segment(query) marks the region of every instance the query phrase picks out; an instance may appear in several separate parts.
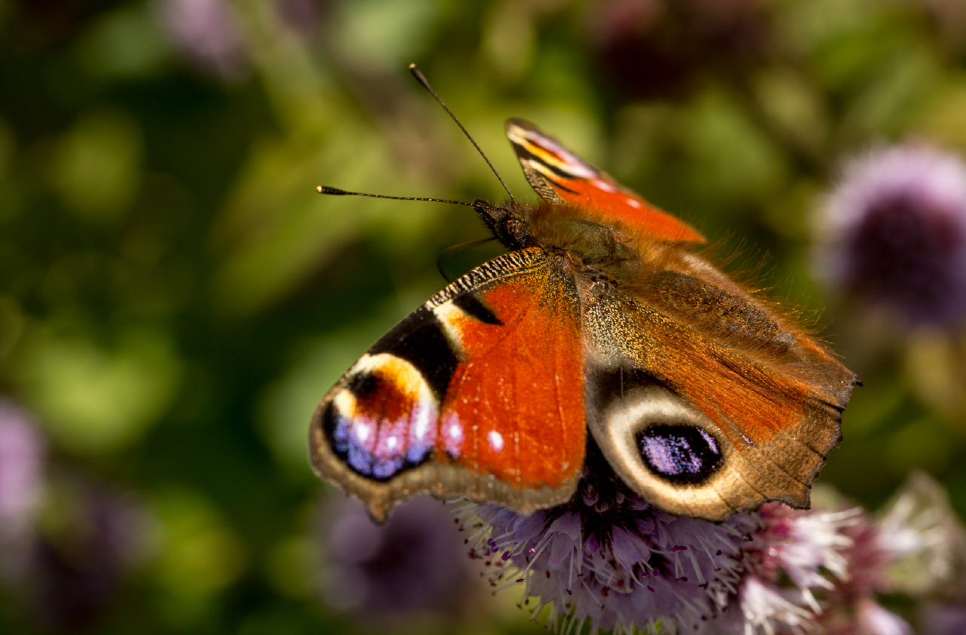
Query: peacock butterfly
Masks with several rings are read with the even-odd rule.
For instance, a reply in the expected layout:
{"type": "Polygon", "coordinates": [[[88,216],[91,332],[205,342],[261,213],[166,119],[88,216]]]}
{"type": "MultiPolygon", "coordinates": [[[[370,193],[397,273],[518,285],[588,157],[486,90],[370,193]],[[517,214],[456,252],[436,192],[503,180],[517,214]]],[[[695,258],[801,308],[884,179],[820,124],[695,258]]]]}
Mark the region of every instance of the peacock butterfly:
{"type": "MultiPolygon", "coordinates": [[[[479,266],[442,289],[371,347],[323,398],[312,419],[310,437],[313,468],[363,500],[376,520],[384,520],[395,505],[419,492],[496,503],[524,514],[565,502],[573,495],[589,444],[596,444],[616,474],[633,490],[664,511],[717,521],[776,499],[797,508],[808,507],[810,488],[829,451],[839,443],[841,417],[856,382],[854,375],[808,335],[710,264],[696,249],[707,241],[694,228],[646,202],[527,122],[510,119],[505,129],[528,181],[541,200],[536,204],[474,202],[470,204],[509,252],[479,266]]],[[[318,188],[323,193],[348,194],[333,188],[318,188]]],[[[415,67],[412,72],[432,92],[415,67]]]]}

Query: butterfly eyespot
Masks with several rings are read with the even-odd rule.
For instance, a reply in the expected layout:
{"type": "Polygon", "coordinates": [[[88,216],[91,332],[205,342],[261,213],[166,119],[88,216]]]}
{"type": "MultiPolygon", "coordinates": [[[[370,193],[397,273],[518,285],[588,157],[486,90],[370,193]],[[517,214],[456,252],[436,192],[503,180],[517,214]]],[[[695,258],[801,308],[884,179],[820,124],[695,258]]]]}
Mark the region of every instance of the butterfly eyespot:
{"type": "Polygon", "coordinates": [[[604,390],[601,425],[592,428],[596,443],[613,469],[628,486],[649,501],[663,503],[670,497],[680,496],[684,503],[671,513],[703,514],[723,503],[718,490],[734,461],[740,461],[728,439],[723,437],[713,422],[701,411],[671,389],[642,374],[626,369],[622,372],[599,374],[594,378],[598,390],[604,390]],[[626,391],[615,399],[609,386],[623,375],[625,381],[648,382],[647,387],[626,391]]]}
{"type": "Polygon", "coordinates": [[[427,460],[435,444],[437,411],[438,407],[430,387],[419,371],[404,359],[388,354],[365,356],[347,376],[344,387],[336,393],[322,417],[323,426],[333,450],[355,473],[377,480],[386,480],[427,460]]]}
{"type": "Polygon", "coordinates": [[[648,428],[637,434],[637,445],[645,465],[656,475],[672,483],[689,484],[701,483],[718,471],[723,462],[723,455],[716,439],[706,430],[688,425],[659,424],[648,428]]]}

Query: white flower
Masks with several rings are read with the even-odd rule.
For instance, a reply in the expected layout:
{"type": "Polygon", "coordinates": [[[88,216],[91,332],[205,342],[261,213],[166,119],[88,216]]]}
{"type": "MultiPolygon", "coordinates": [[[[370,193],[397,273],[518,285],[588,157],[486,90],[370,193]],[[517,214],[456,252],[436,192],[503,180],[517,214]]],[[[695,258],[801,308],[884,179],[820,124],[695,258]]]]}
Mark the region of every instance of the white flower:
{"type": "Polygon", "coordinates": [[[739,595],[739,601],[744,623],[744,634],[749,635],[760,633],[771,635],[780,632],[807,633],[815,630],[814,615],[811,611],[791,601],[782,593],[769,584],[765,583],[752,575],[744,580],[739,595]]]}

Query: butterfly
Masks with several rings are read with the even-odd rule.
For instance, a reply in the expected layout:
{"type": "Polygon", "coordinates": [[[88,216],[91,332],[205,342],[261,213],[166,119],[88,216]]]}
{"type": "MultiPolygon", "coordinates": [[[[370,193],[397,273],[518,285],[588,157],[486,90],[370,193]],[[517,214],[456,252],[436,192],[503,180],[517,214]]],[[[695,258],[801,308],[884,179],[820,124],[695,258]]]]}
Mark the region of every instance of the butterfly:
{"type": "Polygon", "coordinates": [[[524,514],[566,502],[574,494],[592,444],[600,451],[618,477],[643,498],[667,512],[717,521],[772,500],[807,509],[811,485],[829,453],[841,441],[840,420],[857,378],[807,333],[710,264],[698,251],[707,240],[693,227],[652,205],[526,121],[509,120],[505,131],[539,203],[525,204],[512,198],[501,206],[478,200],[471,205],[508,252],[469,271],[429,299],[372,346],[323,397],[310,424],[311,459],[315,470],[365,502],[373,518],[383,522],[396,504],[419,493],[494,503],[524,514]]]}

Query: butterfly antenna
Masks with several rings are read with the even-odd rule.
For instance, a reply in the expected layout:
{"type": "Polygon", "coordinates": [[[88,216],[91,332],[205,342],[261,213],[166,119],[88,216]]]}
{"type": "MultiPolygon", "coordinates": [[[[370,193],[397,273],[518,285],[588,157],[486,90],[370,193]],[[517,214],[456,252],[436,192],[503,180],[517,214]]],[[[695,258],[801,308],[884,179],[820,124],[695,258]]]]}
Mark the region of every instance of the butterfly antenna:
{"type": "Polygon", "coordinates": [[[348,191],[328,186],[320,185],[316,187],[317,194],[340,196],[356,196],[391,200],[412,201],[431,202],[452,204],[475,208],[474,204],[467,202],[447,199],[424,197],[407,197],[348,191]]]}
{"type": "Polygon", "coordinates": [[[422,86],[426,89],[439,105],[450,117],[456,124],[485,161],[492,172],[496,177],[508,195],[510,200],[514,200],[512,193],[490,160],[475,140],[456,116],[434,90],[427,79],[415,64],[410,64],[409,68],[411,73],[422,86]]]}

